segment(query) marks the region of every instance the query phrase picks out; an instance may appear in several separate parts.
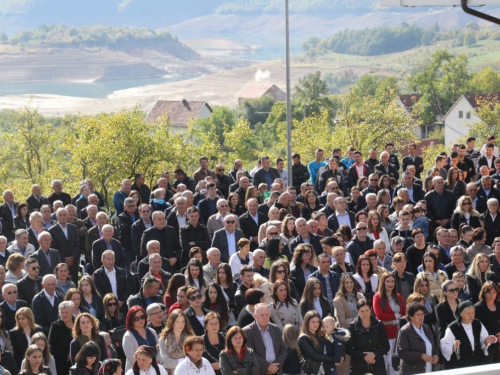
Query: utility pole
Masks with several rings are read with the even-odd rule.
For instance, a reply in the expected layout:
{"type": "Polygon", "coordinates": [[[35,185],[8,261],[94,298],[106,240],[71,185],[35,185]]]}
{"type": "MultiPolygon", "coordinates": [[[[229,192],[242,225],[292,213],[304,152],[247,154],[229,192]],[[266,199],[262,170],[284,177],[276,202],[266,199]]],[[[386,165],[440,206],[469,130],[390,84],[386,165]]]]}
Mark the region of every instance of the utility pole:
{"type": "Polygon", "coordinates": [[[291,112],[291,104],[290,81],[290,54],[289,31],[289,0],[285,0],[286,33],[286,110],[287,132],[287,162],[288,180],[288,184],[290,187],[293,183],[292,167],[291,134],[292,123],[291,112]]]}

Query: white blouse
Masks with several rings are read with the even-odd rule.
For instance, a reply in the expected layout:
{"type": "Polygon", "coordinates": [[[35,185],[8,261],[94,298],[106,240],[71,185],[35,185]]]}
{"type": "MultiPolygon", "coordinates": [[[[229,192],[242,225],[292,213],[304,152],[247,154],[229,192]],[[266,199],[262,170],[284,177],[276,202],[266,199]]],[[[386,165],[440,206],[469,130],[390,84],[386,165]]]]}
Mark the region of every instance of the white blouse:
{"type": "MultiPolygon", "coordinates": [[[[156,375],[156,373],[155,369],[151,366],[146,370],[144,370],[140,369],[139,374],[142,375],[156,375]]],[[[160,375],[168,375],[167,371],[160,365],[158,365],[158,367],[160,371],[160,375]]],[[[126,375],[134,375],[133,369],[131,369],[126,372],[126,375]]]]}

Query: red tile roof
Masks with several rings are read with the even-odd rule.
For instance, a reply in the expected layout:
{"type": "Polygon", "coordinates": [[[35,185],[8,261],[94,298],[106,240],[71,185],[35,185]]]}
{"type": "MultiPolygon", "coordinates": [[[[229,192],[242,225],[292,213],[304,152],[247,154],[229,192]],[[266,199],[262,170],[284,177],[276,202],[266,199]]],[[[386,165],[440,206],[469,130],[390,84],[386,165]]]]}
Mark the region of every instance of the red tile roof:
{"type": "Polygon", "coordinates": [[[173,127],[187,127],[189,120],[197,117],[204,105],[207,105],[211,113],[211,107],[204,101],[189,101],[185,100],[179,101],[174,101],[158,100],[147,116],[145,121],[151,122],[155,121],[166,113],[173,127]]]}

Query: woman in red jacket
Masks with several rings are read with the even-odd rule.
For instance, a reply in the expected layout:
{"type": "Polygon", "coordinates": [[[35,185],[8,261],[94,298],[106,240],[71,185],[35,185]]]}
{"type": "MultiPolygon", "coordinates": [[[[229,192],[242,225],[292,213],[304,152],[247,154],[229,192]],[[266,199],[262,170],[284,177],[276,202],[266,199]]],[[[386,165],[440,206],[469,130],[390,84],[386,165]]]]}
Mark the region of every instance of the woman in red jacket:
{"type": "Polygon", "coordinates": [[[397,325],[400,318],[406,314],[406,306],[400,294],[397,293],[395,276],[388,272],[384,272],[381,277],[378,288],[378,292],[374,295],[373,302],[373,310],[377,319],[381,321],[384,325],[389,339],[390,347],[390,351],[384,357],[386,363],[386,367],[389,366],[391,375],[397,375],[399,371],[395,371],[392,367],[390,358],[394,352],[394,348],[398,332],[398,327],[397,325]]]}

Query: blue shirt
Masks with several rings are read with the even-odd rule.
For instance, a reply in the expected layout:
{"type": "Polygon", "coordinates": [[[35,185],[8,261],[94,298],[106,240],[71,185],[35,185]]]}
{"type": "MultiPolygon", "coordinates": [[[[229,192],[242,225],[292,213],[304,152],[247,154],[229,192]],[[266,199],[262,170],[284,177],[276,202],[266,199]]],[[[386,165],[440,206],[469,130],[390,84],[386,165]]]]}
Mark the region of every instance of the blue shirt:
{"type": "Polygon", "coordinates": [[[326,163],[322,161],[318,163],[317,162],[313,160],[308,165],[309,170],[311,178],[310,180],[312,184],[316,186],[317,173],[320,168],[327,165],[326,164],[326,163]]]}

